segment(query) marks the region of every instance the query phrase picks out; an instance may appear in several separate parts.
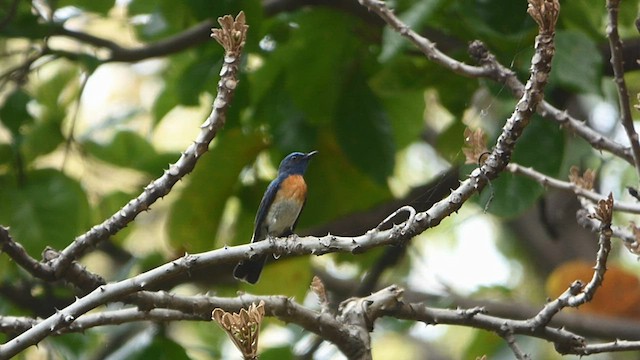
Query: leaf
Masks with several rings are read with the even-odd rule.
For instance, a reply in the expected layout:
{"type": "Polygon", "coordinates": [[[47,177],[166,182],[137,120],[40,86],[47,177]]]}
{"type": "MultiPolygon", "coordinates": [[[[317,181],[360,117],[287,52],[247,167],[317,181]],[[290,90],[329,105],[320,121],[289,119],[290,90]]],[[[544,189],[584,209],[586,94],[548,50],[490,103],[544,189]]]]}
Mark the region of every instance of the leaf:
{"type": "Polygon", "coordinates": [[[425,106],[424,91],[420,90],[407,90],[381,94],[377,93],[389,118],[392,129],[393,139],[398,149],[403,148],[420,139],[420,135],[424,128],[424,121],[423,121],[425,106]]]}
{"type": "Polygon", "coordinates": [[[43,24],[39,21],[39,17],[35,15],[31,8],[32,4],[30,1],[18,1],[15,14],[11,18],[4,10],[9,8],[8,4],[4,5],[0,10],[0,18],[5,19],[11,19],[11,21],[6,22],[0,30],[0,34],[4,37],[15,37],[32,39],[36,40],[40,40],[45,37],[50,35],[52,24],[48,23],[43,24]]]}
{"type": "Polygon", "coordinates": [[[331,134],[325,132],[320,134],[317,148],[319,152],[311,162],[305,175],[305,179],[308,185],[308,198],[298,225],[299,233],[303,233],[304,229],[312,225],[322,224],[346,214],[352,213],[361,210],[368,209],[375,204],[392,197],[387,185],[375,181],[369,176],[360,171],[352,162],[348,161],[335,139],[331,134]],[[332,211],[326,211],[329,206],[332,211]]]}
{"type": "Polygon", "coordinates": [[[46,246],[60,249],[67,245],[87,227],[89,219],[89,206],[85,193],[78,182],[53,169],[44,169],[27,173],[23,184],[17,185],[12,177],[6,176],[0,178],[0,223],[11,227],[11,233],[14,239],[22,244],[33,257],[39,255],[46,246]]]}
{"type": "Polygon", "coordinates": [[[5,165],[11,163],[13,156],[13,148],[8,144],[0,144],[0,165],[5,165]]]}
{"type": "Polygon", "coordinates": [[[203,57],[198,56],[191,62],[187,65],[179,75],[177,80],[172,84],[176,86],[176,93],[180,104],[188,106],[194,106],[199,105],[200,94],[207,89],[215,89],[218,76],[218,71],[221,61],[221,51],[217,46],[214,51],[209,51],[198,54],[203,57]],[[217,59],[217,61],[210,62],[206,61],[201,61],[201,57],[208,58],[217,59]]]}
{"type": "Polygon", "coordinates": [[[38,121],[37,123],[30,127],[24,136],[24,140],[21,145],[21,152],[24,156],[25,160],[29,162],[41,155],[47,154],[55,150],[65,140],[60,128],[60,124],[52,122],[48,122],[38,121]]]}
{"type": "Polygon", "coordinates": [[[135,132],[129,131],[121,131],[116,134],[111,142],[103,145],[92,141],[87,141],[83,144],[86,150],[92,155],[104,161],[115,165],[139,170],[147,173],[151,175],[159,175],[164,168],[169,164],[178,160],[178,154],[158,154],[150,143],[135,132]]]}
{"type": "Polygon", "coordinates": [[[274,87],[269,96],[264,98],[256,107],[255,114],[252,118],[257,128],[260,124],[269,124],[273,137],[273,144],[284,153],[288,153],[302,149],[313,149],[316,139],[318,129],[306,121],[304,113],[299,108],[294,105],[290,96],[283,87],[274,87]]]}
{"type": "Polygon", "coordinates": [[[477,128],[474,130],[469,129],[471,128],[466,128],[464,132],[464,139],[465,145],[462,150],[465,155],[465,164],[476,164],[481,163],[485,160],[481,156],[488,155],[489,151],[486,147],[486,135],[481,128],[477,128]]]}
{"type": "Polygon", "coordinates": [[[189,178],[188,183],[170,209],[168,223],[169,238],[170,243],[174,248],[184,250],[190,253],[209,250],[215,245],[215,240],[227,202],[234,194],[234,188],[238,186],[239,176],[244,167],[252,163],[258,154],[266,146],[260,135],[255,133],[244,134],[238,127],[224,133],[216,142],[210,154],[205,155],[199,162],[194,172],[189,178]]]}
{"type": "Polygon", "coordinates": [[[140,351],[139,347],[135,347],[134,351],[139,351],[134,354],[129,353],[127,358],[133,360],[143,360],[147,359],[162,360],[187,360],[191,359],[188,355],[185,348],[176,342],[167,337],[161,335],[153,338],[153,341],[147,346],[140,351]]]}
{"type": "MultiPolygon", "coordinates": [[[[398,16],[402,22],[415,31],[420,32],[422,26],[433,14],[443,1],[441,0],[424,0],[417,1],[408,9],[398,16]]],[[[409,42],[405,39],[395,30],[388,26],[383,29],[382,42],[382,49],[378,58],[381,63],[385,63],[399,52],[408,46],[409,42]]]]}
{"type": "Polygon", "coordinates": [[[155,100],[151,110],[154,120],[154,125],[160,122],[165,115],[178,105],[193,106],[198,106],[200,103],[200,95],[204,92],[209,91],[215,96],[219,70],[222,62],[223,51],[221,47],[217,46],[213,46],[181,53],[172,57],[166,71],[164,88],[155,100]]]}
{"type": "Polygon", "coordinates": [[[502,349],[505,345],[505,341],[497,335],[491,332],[477,330],[473,332],[473,336],[464,351],[460,358],[471,359],[476,359],[476,357],[483,355],[488,354],[490,359],[495,357],[492,355],[497,355],[500,349],[502,349]]]}
{"type": "Polygon", "coordinates": [[[260,354],[260,360],[285,360],[294,359],[294,355],[291,350],[293,350],[291,346],[280,346],[276,347],[270,347],[263,350],[260,354]]]}
{"type": "Polygon", "coordinates": [[[175,87],[166,85],[156,98],[152,106],[151,112],[153,119],[154,126],[158,124],[172,109],[178,105],[176,92],[175,87]]]}
{"type": "MultiPolygon", "coordinates": [[[[587,35],[592,39],[596,41],[606,41],[603,31],[603,20],[606,15],[606,10],[605,6],[595,6],[591,3],[582,1],[570,1],[562,4],[562,10],[563,16],[560,16],[558,20],[568,30],[575,30],[587,35]]],[[[621,2],[626,3],[632,6],[638,6],[632,2],[621,2]]],[[[636,13],[635,9],[632,13],[636,13]]]]}
{"type": "Polygon", "coordinates": [[[33,97],[44,108],[38,117],[41,121],[61,124],[65,117],[68,106],[76,99],[79,91],[79,83],[77,82],[78,72],[76,67],[65,63],[65,65],[50,78],[34,89],[33,97]]]}
{"type": "MultiPolygon", "coordinates": [[[[384,65],[368,82],[376,93],[382,97],[391,96],[398,96],[402,93],[410,92],[417,96],[419,92],[422,96],[428,88],[435,88],[438,92],[438,98],[443,106],[456,117],[461,117],[469,104],[469,100],[477,90],[478,86],[477,80],[465,78],[460,76],[452,76],[447,71],[442,71],[442,67],[426,59],[423,55],[415,56],[409,55],[405,56],[398,56],[384,65]]],[[[424,97],[420,100],[416,99],[417,103],[424,111],[424,97]]]]}
{"type": "Polygon", "coordinates": [[[21,126],[32,123],[33,119],[27,110],[27,105],[32,99],[27,93],[19,89],[17,89],[10,94],[5,100],[3,105],[0,109],[0,121],[7,127],[14,137],[19,136],[21,126]]]}
{"type": "Polygon", "coordinates": [[[395,145],[388,117],[382,105],[361,76],[355,76],[346,86],[335,115],[334,128],[341,148],[350,161],[358,168],[377,182],[381,184],[385,184],[388,176],[392,173],[395,161],[395,145]]]}
{"type": "Polygon", "coordinates": [[[309,257],[294,257],[275,260],[272,257],[267,260],[267,264],[264,269],[259,282],[253,286],[242,282],[240,287],[257,294],[281,294],[298,299],[304,299],[308,290],[308,286],[313,275],[309,257]]]}
{"type": "MultiPolygon", "coordinates": [[[[99,223],[105,219],[107,219],[118,211],[133,198],[137,195],[135,194],[127,193],[119,191],[115,191],[102,197],[97,205],[95,214],[93,218],[93,223],[99,223]]],[[[119,242],[128,236],[129,233],[133,230],[133,226],[127,226],[114,235],[109,238],[119,242]]]]}
{"type": "Polygon", "coordinates": [[[588,37],[582,33],[575,31],[558,31],[556,34],[556,55],[554,56],[550,81],[554,81],[563,86],[580,93],[600,93],[600,88],[602,64],[602,58],[596,44],[588,37]]]}
{"type": "Polygon", "coordinates": [[[310,11],[302,12],[292,20],[298,27],[291,35],[290,40],[272,55],[281,56],[287,61],[285,66],[287,70],[284,84],[294,104],[304,113],[307,120],[312,123],[327,123],[334,113],[342,87],[344,75],[350,67],[350,62],[344,59],[353,59],[358,44],[353,34],[358,23],[354,18],[337,11],[317,8],[310,11]]]}
{"type": "Polygon", "coordinates": [[[508,0],[487,0],[480,2],[474,0],[447,1],[445,5],[430,19],[429,26],[436,29],[446,29],[446,35],[455,37],[461,42],[481,39],[498,57],[501,62],[512,60],[513,55],[522,49],[524,40],[528,37],[533,40],[535,25],[533,21],[526,13],[526,3],[508,0]],[[502,54],[509,57],[509,59],[501,59],[502,54]]]}

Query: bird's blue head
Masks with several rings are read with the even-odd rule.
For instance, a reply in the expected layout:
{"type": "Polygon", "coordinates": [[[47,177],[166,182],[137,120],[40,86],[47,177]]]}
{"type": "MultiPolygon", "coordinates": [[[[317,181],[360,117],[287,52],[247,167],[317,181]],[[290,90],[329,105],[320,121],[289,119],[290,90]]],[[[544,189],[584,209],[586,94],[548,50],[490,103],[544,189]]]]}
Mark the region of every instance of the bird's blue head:
{"type": "Polygon", "coordinates": [[[285,157],[280,164],[278,170],[279,174],[284,174],[288,175],[297,174],[302,175],[305,171],[311,158],[319,152],[313,151],[306,154],[305,153],[297,152],[292,153],[285,157]]]}

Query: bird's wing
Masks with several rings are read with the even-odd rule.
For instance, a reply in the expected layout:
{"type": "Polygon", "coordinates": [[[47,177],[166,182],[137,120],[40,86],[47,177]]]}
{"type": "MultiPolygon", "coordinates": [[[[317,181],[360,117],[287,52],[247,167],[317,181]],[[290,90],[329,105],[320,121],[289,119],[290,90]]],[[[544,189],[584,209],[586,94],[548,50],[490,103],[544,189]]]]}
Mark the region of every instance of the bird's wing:
{"type": "Polygon", "coordinates": [[[279,189],[281,182],[280,176],[272,181],[267,188],[260,203],[256,216],[254,226],[254,231],[252,241],[253,242],[264,240],[266,236],[264,232],[265,228],[263,225],[269,209],[275,198],[275,196],[279,189]]]}

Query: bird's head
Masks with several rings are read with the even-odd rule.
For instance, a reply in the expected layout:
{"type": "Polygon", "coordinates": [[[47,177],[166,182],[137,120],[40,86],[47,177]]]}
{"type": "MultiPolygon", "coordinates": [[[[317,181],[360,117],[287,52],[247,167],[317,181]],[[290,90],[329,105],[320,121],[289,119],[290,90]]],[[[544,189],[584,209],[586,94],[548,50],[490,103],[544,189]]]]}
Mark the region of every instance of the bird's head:
{"type": "Polygon", "coordinates": [[[279,174],[298,174],[302,175],[305,171],[311,158],[319,152],[313,151],[308,153],[295,152],[290,154],[283,159],[280,165],[278,170],[279,174]]]}

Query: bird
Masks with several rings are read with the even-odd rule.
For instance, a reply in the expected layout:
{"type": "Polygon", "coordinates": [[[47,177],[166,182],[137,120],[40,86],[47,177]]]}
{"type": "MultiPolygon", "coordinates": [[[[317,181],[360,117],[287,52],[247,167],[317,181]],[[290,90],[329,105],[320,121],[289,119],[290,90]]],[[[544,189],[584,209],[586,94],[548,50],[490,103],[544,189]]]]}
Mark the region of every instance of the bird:
{"type": "MultiPolygon", "coordinates": [[[[251,243],[262,241],[270,237],[283,237],[292,235],[306,201],[307,193],[307,186],[303,176],[312,157],[316,155],[318,151],[312,151],[308,153],[294,152],[285,157],[280,163],[277,176],[268,186],[260,203],[255,219],[254,229],[251,243]]],[[[236,266],[233,274],[235,278],[253,284],[257,282],[267,259],[267,255],[260,255],[239,262],[236,266]]]]}

